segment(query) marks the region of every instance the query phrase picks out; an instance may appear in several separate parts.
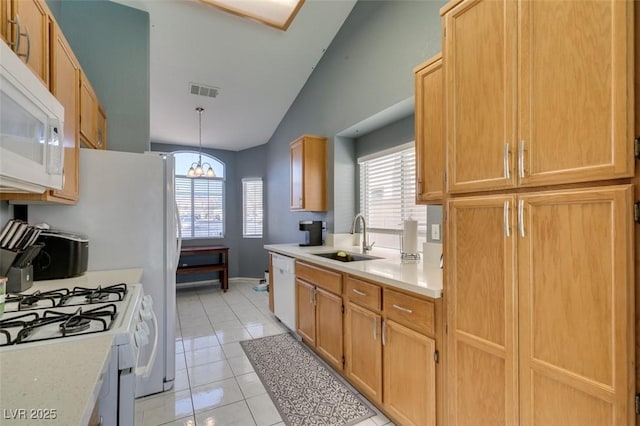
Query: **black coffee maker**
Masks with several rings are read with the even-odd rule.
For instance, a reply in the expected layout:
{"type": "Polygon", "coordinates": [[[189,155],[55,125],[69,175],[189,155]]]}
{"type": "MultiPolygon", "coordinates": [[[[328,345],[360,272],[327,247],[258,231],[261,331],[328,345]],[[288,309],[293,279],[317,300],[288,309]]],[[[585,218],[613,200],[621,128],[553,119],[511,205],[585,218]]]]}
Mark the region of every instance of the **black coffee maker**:
{"type": "Polygon", "coordinates": [[[323,244],[322,238],[323,222],[321,221],[299,221],[299,231],[306,231],[305,238],[305,242],[298,245],[300,246],[319,246],[323,244]]]}

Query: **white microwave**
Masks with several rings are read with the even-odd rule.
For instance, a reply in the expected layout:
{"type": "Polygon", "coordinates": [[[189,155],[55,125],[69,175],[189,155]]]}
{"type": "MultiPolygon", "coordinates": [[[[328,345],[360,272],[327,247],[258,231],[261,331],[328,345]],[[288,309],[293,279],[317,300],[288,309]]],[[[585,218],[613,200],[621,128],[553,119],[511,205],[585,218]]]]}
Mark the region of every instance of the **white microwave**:
{"type": "Polygon", "coordinates": [[[0,41],[0,192],[32,192],[41,193],[48,189],[63,189],[63,132],[64,108],[27,66],[4,42],[0,41]]]}

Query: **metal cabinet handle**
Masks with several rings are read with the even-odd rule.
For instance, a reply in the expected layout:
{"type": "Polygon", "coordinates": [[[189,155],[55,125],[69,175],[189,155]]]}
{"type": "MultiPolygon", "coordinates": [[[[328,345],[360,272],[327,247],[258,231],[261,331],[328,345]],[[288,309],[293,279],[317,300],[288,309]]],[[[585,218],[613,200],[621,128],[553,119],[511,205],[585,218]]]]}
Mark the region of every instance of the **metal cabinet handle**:
{"type": "Polygon", "coordinates": [[[503,161],[504,175],[505,179],[510,179],[510,172],[509,155],[509,151],[510,151],[509,147],[509,143],[505,143],[504,145],[503,156],[503,161]]]}
{"type": "Polygon", "coordinates": [[[410,314],[412,314],[412,310],[411,309],[405,308],[401,306],[394,304],[393,307],[394,308],[403,312],[410,314]]]}
{"type": "Polygon", "coordinates": [[[376,341],[377,339],[377,317],[374,317],[373,320],[373,340],[376,341]]]}
{"type": "Polygon", "coordinates": [[[384,347],[386,344],[386,321],[383,320],[382,323],[382,333],[381,331],[382,343],[384,347]]]}
{"type": "Polygon", "coordinates": [[[8,43],[13,47],[13,48],[16,53],[18,53],[20,48],[20,40],[22,35],[21,31],[21,27],[19,17],[20,16],[16,15],[14,20],[9,19],[8,22],[11,24],[15,24],[16,26],[16,38],[15,42],[8,43]]]}
{"type": "Polygon", "coordinates": [[[524,160],[525,142],[524,140],[520,140],[519,144],[518,155],[518,159],[519,177],[524,179],[525,175],[524,160]]]}
{"type": "Polygon", "coordinates": [[[521,237],[525,237],[524,216],[524,202],[523,200],[519,200],[518,209],[518,216],[519,232],[521,237]]]}
{"type": "Polygon", "coordinates": [[[510,202],[505,200],[503,210],[504,231],[506,238],[510,237],[509,215],[509,206],[510,202]]]}
{"type": "Polygon", "coordinates": [[[353,289],[352,291],[356,294],[360,296],[366,296],[366,293],[363,292],[357,289],[353,289]]]}

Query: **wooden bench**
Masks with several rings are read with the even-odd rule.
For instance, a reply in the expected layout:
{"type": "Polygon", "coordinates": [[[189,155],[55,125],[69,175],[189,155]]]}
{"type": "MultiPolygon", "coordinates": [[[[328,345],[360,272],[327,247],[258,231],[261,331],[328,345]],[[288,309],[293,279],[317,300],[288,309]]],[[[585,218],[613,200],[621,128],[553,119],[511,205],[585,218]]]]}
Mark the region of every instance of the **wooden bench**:
{"type": "Polygon", "coordinates": [[[224,293],[228,290],[228,246],[213,245],[211,246],[182,247],[180,254],[181,258],[183,256],[206,255],[210,254],[219,255],[218,263],[213,263],[214,259],[209,263],[198,265],[190,265],[178,263],[176,274],[187,274],[209,272],[221,272],[220,281],[224,293]]]}

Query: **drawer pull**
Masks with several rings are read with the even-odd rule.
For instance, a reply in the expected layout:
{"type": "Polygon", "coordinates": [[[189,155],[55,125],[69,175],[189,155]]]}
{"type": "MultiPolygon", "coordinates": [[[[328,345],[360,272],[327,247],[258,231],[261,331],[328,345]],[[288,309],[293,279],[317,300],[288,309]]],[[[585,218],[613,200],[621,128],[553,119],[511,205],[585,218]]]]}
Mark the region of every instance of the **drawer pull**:
{"type": "Polygon", "coordinates": [[[373,320],[373,340],[376,341],[377,339],[377,317],[374,317],[373,320]]]}
{"type": "Polygon", "coordinates": [[[382,344],[384,346],[386,346],[386,321],[383,320],[382,323],[382,332],[381,330],[382,344]]]}
{"type": "Polygon", "coordinates": [[[411,309],[405,308],[401,306],[394,304],[393,307],[394,308],[403,312],[410,314],[414,313],[413,312],[411,309]]]}
{"type": "Polygon", "coordinates": [[[367,296],[367,294],[357,289],[353,289],[352,291],[356,294],[360,296],[367,296]]]}

